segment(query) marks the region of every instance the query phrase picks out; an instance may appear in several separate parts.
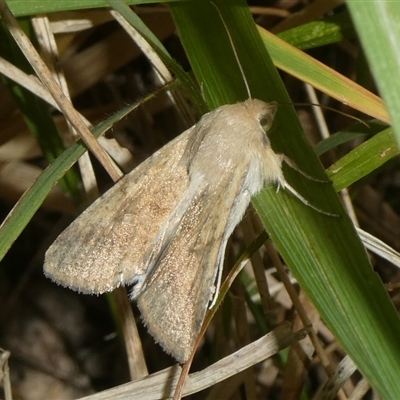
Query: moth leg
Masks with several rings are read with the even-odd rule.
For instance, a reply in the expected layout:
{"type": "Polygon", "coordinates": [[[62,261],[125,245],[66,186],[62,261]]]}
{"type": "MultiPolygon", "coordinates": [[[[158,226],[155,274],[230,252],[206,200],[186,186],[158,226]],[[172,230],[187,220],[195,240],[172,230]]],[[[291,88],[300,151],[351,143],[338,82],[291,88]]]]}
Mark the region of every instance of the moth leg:
{"type": "Polygon", "coordinates": [[[333,182],[330,180],[324,180],[316,178],[312,176],[311,176],[302,170],[300,168],[292,159],[287,156],[283,154],[279,154],[279,155],[284,162],[290,167],[301,174],[302,175],[309,180],[321,183],[327,183],[331,184],[333,182]]]}
{"type": "Polygon", "coordinates": [[[306,199],[299,193],[285,180],[282,184],[282,187],[289,191],[292,194],[298,199],[305,205],[309,207],[322,214],[332,217],[336,217],[336,218],[340,217],[340,215],[333,213],[328,212],[321,209],[315,206],[306,199]]]}
{"type": "MultiPolygon", "coordinates": [[[[328,212],[321,209],[315,206],[311,203],[299,193],[284,179],[278,183],[278,191],[280,187],[282,187],[287,190],[298,199],[305,205],[309,207],[322,214],[332,217],[340,217],[340,215],[333,213],[328,212]]],[[[279,154],[279,157],[281,157],[282,161],[286,162],[289,166],[310,180],[322,183],[331,183],[331,181],[322,180],[312,177],[300,169],[294,161],[288,157],[282,154],[279,154]]]]}
{"type": "MultiPolygon", "coordinates": [[[[224,253],[220,253],[218,263],[216,278],[214,282],[214,287],[213,292],[209,301],[208,308],[209,309],[211,309],[215,304],[219,295],[220,285],[221,287],[223,269],[224,263],[223,265],[224,255],[226,253],[222,252],[224,253]]],[[[224,240],[221,247],[225,249],[227,241],[228,240],[224,240]]]]}

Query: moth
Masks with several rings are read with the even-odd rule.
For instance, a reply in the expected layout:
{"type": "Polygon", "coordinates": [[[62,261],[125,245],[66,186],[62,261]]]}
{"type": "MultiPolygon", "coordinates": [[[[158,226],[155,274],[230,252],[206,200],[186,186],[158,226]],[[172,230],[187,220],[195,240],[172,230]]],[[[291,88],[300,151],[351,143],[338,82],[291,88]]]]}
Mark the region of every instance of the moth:
{"type": "Polygon", "coordinates": [[[54,242],[45,254],[44,273],[57,283],[82,293],[97,294],[111,291],[122,285],[134,285],[129,297],[136,301],[147,329],[164,350],[180,362],[185,362],[189,357],[209,306],[218,292],[227,241],[235,227],[241,220],[252,197],[268,184],[293,190],[284,179],[281,166],[283,157],[273,151],[266,133],[272,124],[277,107],[275,103],[267,103],[253,98],[240,103],[222,106],[203,116],[199,122],[162,148],[119,181],[80,215],[54,242]]]}
{"type": "MultiPolygon", "coordinates": [[[[222,19],[250,99],[240,103],[222,106],[204,115],[198,123],[167,144],[119,181],[80,215],[54,242],[45,254],[44,273],[57,283],[82,293],[99,294],[111,291],[120,286],[134,285],[129,297],[136,301],[147,329],[157,342],[180,363],[184,363],[190,356],[204,320],[207,310],[217,297],[220,284],[227,241],[236,226],[241,220],[252,198],[265,186],[273,185],[287,189],[305,204],[326,215],[336,216],[313,206],[287,183],[282,171],[282,160],[297,169],[293,162],[284,156],[273,151],[267,133],[272,126],[278,105],[251,98],[251,93],[227,26],[217,6],[211,2],[222,19]]],[[[298,170],[309,179],[321,182],[298,170]]]]}

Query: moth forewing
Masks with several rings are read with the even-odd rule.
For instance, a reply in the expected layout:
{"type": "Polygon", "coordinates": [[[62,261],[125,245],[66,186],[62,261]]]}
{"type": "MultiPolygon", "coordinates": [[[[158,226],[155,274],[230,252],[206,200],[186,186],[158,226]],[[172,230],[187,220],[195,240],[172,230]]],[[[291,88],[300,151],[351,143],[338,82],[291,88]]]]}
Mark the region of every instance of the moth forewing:
{"type": "Polygon", "coordinates": [[[161,149],[118,182],[108,191],[84,211],[54,242],[45,254],[44,273],[57,283],[83,293],[98,294],[110,291],[121,285],[131,284],[135,277],[144,273],[143,258],[160,228],[169,217],[189,183],[187,168],[179,162],[191,133],[191,128],[161,149]]]}

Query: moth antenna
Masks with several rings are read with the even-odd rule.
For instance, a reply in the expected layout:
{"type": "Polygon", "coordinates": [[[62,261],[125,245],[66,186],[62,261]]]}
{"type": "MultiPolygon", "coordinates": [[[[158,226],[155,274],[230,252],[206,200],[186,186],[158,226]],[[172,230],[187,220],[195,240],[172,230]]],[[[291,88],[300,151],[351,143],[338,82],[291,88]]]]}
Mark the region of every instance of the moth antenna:
{"type": "Polygon", "coordinates": [[[339,110],[333,107],[311,102],[294,102],[292,103],[279,103],[278,106],[302,106],[309,107],[313,106],[318,107],[322,109],[332,111],[339,114],[351,119],[352,119],[362,124],[368,128],[370,128],[370,125],[366,122],[361,119],[354,116],[348,113],[339,110]]]}
{"type": "Polygon", "coordinates": [[[302,170],[300,168],[295,162],[294,160],[283,154],[282,153],[281,158],[287,165],[293,169],[298,172],[306,178],[312,181],[323,183],[332,183],[332,182],[328,180],[328,181],[316,178],[308,174],[302,170]]]}
{"type": "Polygon", "coordinates": [[[214,6],[224,26],[229,40],[235,57],[237,63],[243,78],[248,96],[250,100],[252,98],[250,88],[246,79],[242,65],[239,58],[231,35],[227,25],[219,9],[215,3],[211,1],[210,3],[214,6]]]}

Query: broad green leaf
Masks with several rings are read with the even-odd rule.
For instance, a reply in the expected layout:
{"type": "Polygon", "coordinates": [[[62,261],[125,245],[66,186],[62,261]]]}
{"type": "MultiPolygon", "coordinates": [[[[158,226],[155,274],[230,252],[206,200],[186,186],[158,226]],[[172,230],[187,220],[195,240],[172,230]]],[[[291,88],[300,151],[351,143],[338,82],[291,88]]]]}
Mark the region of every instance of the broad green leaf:
{"type": "MultiPolygon", "coordinates": [[[[398,378],[400,371],[400,326],[397,314],[379,278],[373,271],[365,251],[333,188],[326,184],[308,182],[295,172],[284,169],[288,180],[302,194],[314,204],[325,210],[340,214],[341,218],[328,217],[316,212],[282,191],[277,194],[274,187],[262,192],[253,202],[266,228],[287,264],[318,309],[326,323],[377,391],[387,398],[393,398],[400,390],[398,378]]],[[[184,46],[198,80],[203,84],[205,95],[213,108],[227,102],[242,101],[246,96],[243,80],[232,51],[225,28],[213,6],[203,2],[170,4],[184,46]]],[[[241,62],[253,96],[268,101],[289,102],[284,88],[266,50],[269,44],[263,32],[263,44],[244,1],[237,0],[228,2],[215,2],[223,15],[241,62]]],[[[274,149],[293,158],[302,169],[319,177],[323,172],[314,154],[304,142],[295,113],[286,107],[279,109],[276,120],[279,133],[271,135],[274,149]]],[[[299,56],[297,67],[307,69],[301,63],[303,59],[299,56]]],[[[279,49],[273,48],[274,55],[279,49]]]]}

